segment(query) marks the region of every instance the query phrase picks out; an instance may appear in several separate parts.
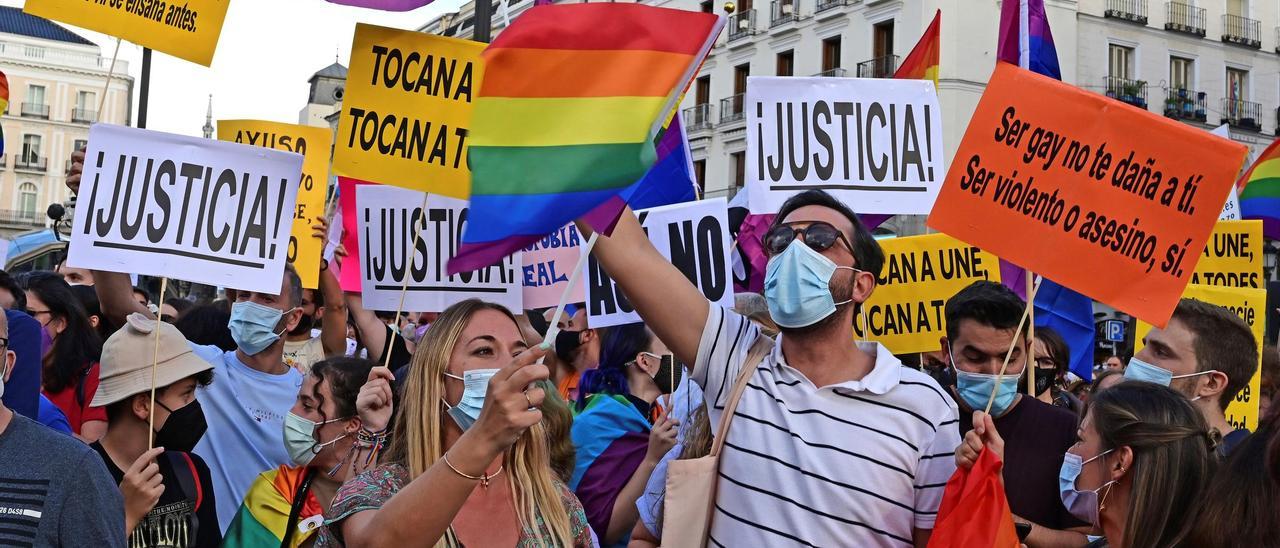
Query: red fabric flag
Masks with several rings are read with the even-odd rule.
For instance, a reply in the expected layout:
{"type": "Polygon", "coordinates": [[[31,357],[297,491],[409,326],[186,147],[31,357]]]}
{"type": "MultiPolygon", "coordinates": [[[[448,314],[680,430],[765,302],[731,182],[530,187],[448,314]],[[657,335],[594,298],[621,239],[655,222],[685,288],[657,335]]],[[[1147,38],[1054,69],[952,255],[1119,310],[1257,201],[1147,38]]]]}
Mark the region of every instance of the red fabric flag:
{"type": "Polygon", "coordinates": [[[967,548],[974,547],[1017,548],[1020,544],[1015,529],[1000,473],[1003,464],[999,457],[984,447],[973,467],[967,471],[958,469],[947,483],[936,523],[929,544],[929,548],[967,548]]]}

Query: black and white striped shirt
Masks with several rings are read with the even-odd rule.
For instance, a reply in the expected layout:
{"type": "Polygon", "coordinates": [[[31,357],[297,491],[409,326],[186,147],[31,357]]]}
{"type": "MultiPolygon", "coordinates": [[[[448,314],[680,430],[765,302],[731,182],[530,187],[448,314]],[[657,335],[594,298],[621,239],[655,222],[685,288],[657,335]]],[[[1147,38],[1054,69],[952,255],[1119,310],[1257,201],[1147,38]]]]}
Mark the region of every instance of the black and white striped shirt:
{"type": "MultiPolygon", "coordinates": [[[[709,546],[912,546],[913,528],[932,529],[947,481],[955,470],[953,453],[959,443],[957,406],[929,376],[903,366],[888,350],[876,343],[859,343],[859,349],[875,357],[875,367],[863,379],[817,388],[798,371],[786,365],[780,340],[750,379],[737,408],[721,457],[720,474],[709,546]]],[[[712,304],[699,348],[693,379],[703,387],[713,424],[718,425],[724,406],[758,331],[745,317],[712,304]]]]}

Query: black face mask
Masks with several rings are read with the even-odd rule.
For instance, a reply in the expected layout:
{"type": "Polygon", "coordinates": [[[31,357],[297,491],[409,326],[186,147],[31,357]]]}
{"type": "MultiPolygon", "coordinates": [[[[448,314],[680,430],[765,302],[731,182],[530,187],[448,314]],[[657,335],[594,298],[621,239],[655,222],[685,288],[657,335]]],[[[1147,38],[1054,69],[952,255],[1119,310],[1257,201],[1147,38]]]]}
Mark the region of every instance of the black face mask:
{"type": "Polygon", "coordinates": [[[563,330],[557,333],[555,344],[555,351],[560,360],[566,363],[572,363],[575,353],[582,345],[581,337],[582,331],[573,331],[563,330]]]}
{"type": "Polygon", "coordinates": [[[193,399],[191,403],[175,410],[170,409],[158,400],[156,403],[171,413],[165,423],[155,435],[155,446],[163,447],[168,451],[176,451],[189,452],[193,450],[207,429],[207,425],[204,414],[198,401],[193,399]]]}
{"type": "Polygon", "coordinates": [[[683,372],[683,367],[679,364],[675,362],[673,355],[668,354],[661,356],[661,364],[657,372],[653,378],[661,394],[672,394],[681,381],[683,372]]]}
{"type": "Polygon", "coordinates": [[[1034,380],[1036,395],[1043,393],[1051,387],[1055,381],[1056,371],[1053,369],[1036,369],[1036,376],[1034,380]]]}

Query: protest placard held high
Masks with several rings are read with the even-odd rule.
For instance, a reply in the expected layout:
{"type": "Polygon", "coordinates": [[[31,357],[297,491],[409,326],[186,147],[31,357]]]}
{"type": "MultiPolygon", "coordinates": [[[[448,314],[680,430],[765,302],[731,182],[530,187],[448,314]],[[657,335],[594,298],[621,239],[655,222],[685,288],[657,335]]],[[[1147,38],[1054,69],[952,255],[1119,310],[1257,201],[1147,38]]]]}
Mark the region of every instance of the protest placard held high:
{"type": "Polygon", "coordinates": [[[206,66],[210,65],[217,45],[230,0],[185,0],[181,2],[158,0],[26,0],[23,10],[31,14],[67,23],[114,36],[190,61],[206,66]]]}

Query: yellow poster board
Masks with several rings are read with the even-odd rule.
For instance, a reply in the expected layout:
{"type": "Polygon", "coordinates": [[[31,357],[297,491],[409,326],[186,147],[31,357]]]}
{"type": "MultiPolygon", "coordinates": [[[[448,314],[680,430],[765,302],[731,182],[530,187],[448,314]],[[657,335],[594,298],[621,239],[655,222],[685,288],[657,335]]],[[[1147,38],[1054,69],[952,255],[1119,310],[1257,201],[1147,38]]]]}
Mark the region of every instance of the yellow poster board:
{"type": "Polygon", "coordinates": [[[877,285],[871,297],[862,306],[862,316],[855,320],[855,336],[879,342],[895,354],[935,351],[940,348],[940,338],[946,335],[944,310],[945,302],[963,288],[978,280],[1000,281],[999,261],[996,256],[944,234],[933,234],[882,240],[880,245],[885,255],[885,263],[877,278],[877,285]],[[863,333],[864,323],[869,333],[863,333]]]}
{"type": "MultiPolygon", "coordinates": [[[[1226,410],[1226,418],[1233,428],[1246,428],[1252,431],[1257,429],[1259,410],[1259,398],[1261,371],[1261,354],[1264,337],[1264,326],[1266,315],[1266,289],[1220,287],[1197,285],[1188,285],[1183,297],[1203,301],[1224,307],[1240,316],[1250,328],[1257,342],[1259,361],[1259,368],[1247,384],[1230,404],[1226,410]]],[[[1135,334],[1135,354],[1144,347],[1144,339],[1152,329],[1152,325],[1138,321],[1135,334]]]]}
{"type": "Polygon", "coordinates": [[[180,3],[160,0],[26,0],[24,12],[110,35],[205,66],[211,65],[230,0],[184,0],[180,3]]]}
{"type": "Polygon", "coordinates": [[[469,196],[470,175],[467,163],[467,136],[472,114],[473,96],[479,91],[483,70],[480,55],[486,44],[472,41],[362,24],[357,24],[334,152],[334,173],[340,176],[465,199],[469,196]]]}
{"type": "Polygon", "coordinates": [[[328,163],[332,134],[331,129],[254,120],[224,120],[217,123],[218,139],[244,144],[299,153],[304,156],[301,180],[297,196],[287,256],[287,260],[295,266],[304,288],[318,289],[319,268],[324,243],[313,236],[313,225],[324,216],[328,170],[328,163]]]}
{"type": "Polygon", "coordinates": [[[1238,221],[1217,221],[1192,275],[1190,284],[1229,287],[1264,288],[1263,269],[1263,220],[1242,220],[1238,221]]]}

